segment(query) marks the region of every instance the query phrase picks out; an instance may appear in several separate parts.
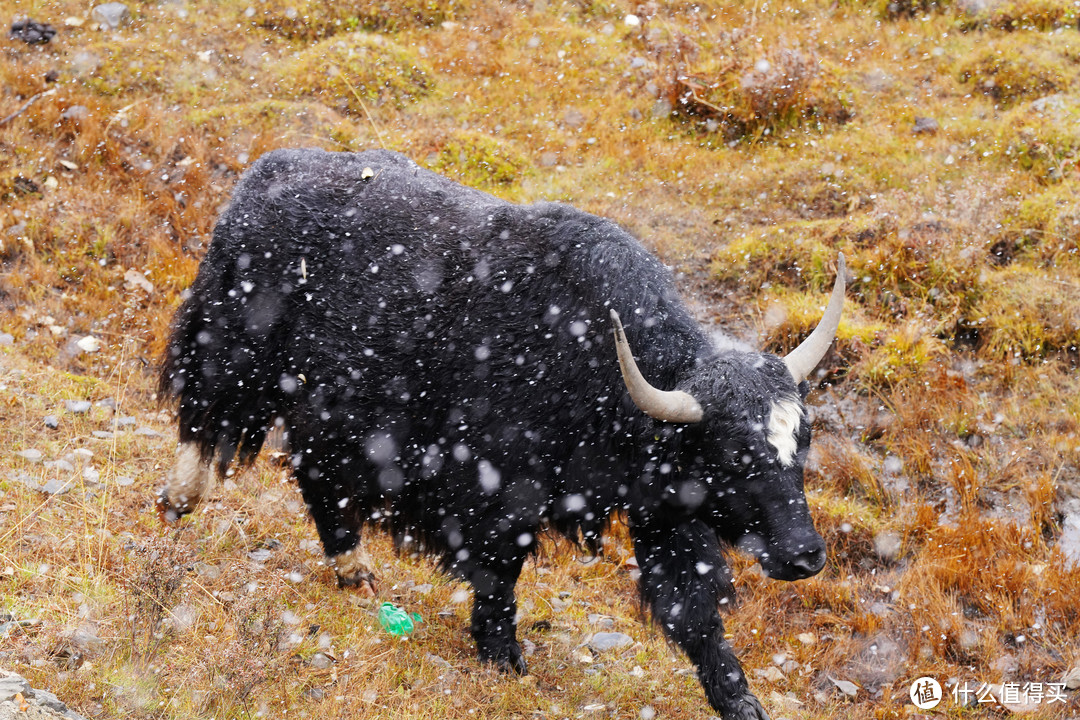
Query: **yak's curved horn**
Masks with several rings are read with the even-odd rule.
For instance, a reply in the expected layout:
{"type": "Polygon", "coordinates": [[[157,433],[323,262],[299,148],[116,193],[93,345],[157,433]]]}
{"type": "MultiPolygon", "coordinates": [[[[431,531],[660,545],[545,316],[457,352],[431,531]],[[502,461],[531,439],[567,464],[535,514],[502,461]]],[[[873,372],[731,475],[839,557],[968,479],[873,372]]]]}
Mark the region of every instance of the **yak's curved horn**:
{"type": "Polygon", "coordinates": [[[635,404],[641,411],[658,420],[676,423],[695,423],[702,419],[703,411],[699,403],[688,393],[681,391],[665,391],[655,388],[646,381],[637,366],[626,338],[619,316],[615,310],[611,310],[611,318],[613,322],[618,358],[624,381],[631,397],[635,404]]]}
{"type": "Polygon", "coordinates": [[[821,320],[811,335],[783,359],[790,373],[797,384],[808,378],[810,374],[822,360],[836,336],[841,315],[845,291],[845,277],[846,267],[842,252],[838,257],[837,275],[831,297],[821,320]]]}

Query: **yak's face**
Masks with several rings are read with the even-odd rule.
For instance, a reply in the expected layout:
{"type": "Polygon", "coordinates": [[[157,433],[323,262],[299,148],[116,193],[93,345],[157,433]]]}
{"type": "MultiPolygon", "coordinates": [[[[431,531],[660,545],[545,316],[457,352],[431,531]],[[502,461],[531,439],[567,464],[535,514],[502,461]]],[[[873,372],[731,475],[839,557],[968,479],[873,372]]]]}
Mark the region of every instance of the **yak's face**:
{"type": "Polygon", "coordinates": [[[803,469],[810,443],[810,427],[801,392],[781,360],[771,355],[728,354],[699,370],[684,388],[699,401],[703,412],[702,421],[681,428],[674,493],[690,501],[694,514],[708,522],[724,540],[755,555],[769,576],[789,581],[808,577],[820,571],[825,561],[825,544],[812,524],[803,487],[803,469]]]}
{"type": "Polygon", "coordinates": [[[667,435],[672,458],[659,466],[661,478],[666,468],[672,480],[662,480],[663,494],[676,505],[675,511],[689,513],[709,521],[721,538],[753,553],[770,576],[793,581],[819,572],[825,563],[824,542],[811,523],[803,485],[803,469],[811,437],[804,402],[807,379],[827,353],[838,331],[845,289],[845,261],[840,254],[833,291],[820,323],[804,341],[784,358],[749,352],[726,352],[702,363],[672,391],[653,387],[638,368],[617,311],[610,310],[618,359],[628,393],[639,410],[663,423],[661,433],[667,435]]]}

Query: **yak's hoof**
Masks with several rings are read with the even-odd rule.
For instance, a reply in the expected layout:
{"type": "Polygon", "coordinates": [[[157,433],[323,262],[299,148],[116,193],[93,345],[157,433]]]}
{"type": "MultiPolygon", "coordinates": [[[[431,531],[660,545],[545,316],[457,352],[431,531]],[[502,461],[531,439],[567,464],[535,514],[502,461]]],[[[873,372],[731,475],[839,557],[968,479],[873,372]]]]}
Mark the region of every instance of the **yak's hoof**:
{"type": "Polygon", "coordinates": [[[362,597],[370,598],[375,596],[377,588],[374,575],[369,572],[360,572],[347,576],[337,575],[338,586],[343,589],[350,588],[356,592],[362,597]]]}
{"type": "Polygon", "coordinates": [[[521,652],[520,647],[515,640],[506,650],[495,655],[491,655],[481,654],[482,661],[494,664],[499,671],[507,674],[512,673],[523,676],[528,674],[527,665],[521,652]]]}
{"type": "Polygon", "coordinates": [[[757,697],[750,693],[746,693],[731,700],[727,707],[720,711],[724,720],[770,720],[770,717],[759,701],[757,697]]]}
{"type": "Polygon", "coordinates": [[[155,507],[159,518],[162,523],[170,526],[174,526],[178,523],[182,516],[188,513],[188,509],[175,506],[171,503],[163,489],[158,495],[155,502],[155,507]]]}

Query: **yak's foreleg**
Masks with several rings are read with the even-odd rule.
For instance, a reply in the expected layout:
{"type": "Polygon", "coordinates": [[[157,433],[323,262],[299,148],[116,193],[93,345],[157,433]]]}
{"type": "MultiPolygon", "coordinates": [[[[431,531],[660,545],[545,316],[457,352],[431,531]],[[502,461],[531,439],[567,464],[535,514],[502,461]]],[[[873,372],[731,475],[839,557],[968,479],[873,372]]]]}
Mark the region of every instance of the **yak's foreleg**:
{"type": "Polygon", "coordinates": [[[642,598],[650,607],[653,617],[668,637],[678,644],[697,667],[699,679],[710,703],[725,720],[768,720],[768,715],[749,689],[746,678],[730,644],[724,638],[724,630],[718,607],[720,599],[731,595],[731,585],[715,534],[703,524],[694,521],[677,527],[652,528],[639,526],[634,528],[635,550],[641,573],[640,584],[642,598]]]}
{"type": "Polygon", "coordinates": [[[493,570],[475,567],[468,573],[468,579],[474,590],[474,602],[472,614],[471,632],[476,643],[480,660],[494,664],[503,672],[513,672],[523,675],[527,673],[527,666],[516,636],[516,602],[514,587],[522,565],[520,561],[513,566],[503,566],[493,570]]]}
{"type": "Polygon", "coordinates": [[[304,499],[320,537],[329,566],[334,570],[340,587],[355,587],[362,595],[373,596],[376,590],[373,562],[361,543],[363,519],[355,488],[343,480],[343,473],[335,466],[321,466],[309,458],[315,454],[297,453],[294,457],[296,461],[295,474],[304,499]]]}

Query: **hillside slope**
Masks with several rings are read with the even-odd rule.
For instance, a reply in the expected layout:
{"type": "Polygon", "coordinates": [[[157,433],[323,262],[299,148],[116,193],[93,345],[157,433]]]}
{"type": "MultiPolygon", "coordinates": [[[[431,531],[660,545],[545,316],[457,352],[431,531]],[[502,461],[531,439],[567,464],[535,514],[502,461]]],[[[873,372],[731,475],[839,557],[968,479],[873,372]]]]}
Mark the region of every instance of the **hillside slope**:
{"type": "Polygon", "coordinates": [[[816,432],[807,481],[812,512],[830,550],[823,573],[798,584],[768,581],[746,557],[733,558],[741,602],[725,619],[755,691],[775,717],[900,718],[916,713],[908,688],[921,675],[939,679],[947,696],[936,712],[980,718],[1016,711],[986,696],[962,711],[949,691],[993,683],[1027,689],[1035,718],[1080,715],[1079,693],[1048,694],[1080,661],[1080,41],[1077,6],[1060,0],[609,2],[406,0],[396,3],[253,0],[130,2],[115,26],[74,0],[0,0],[0,23],[21,23],[0,47],[0,432],[0,662],[88,717],[709,717],[708,706],[687,662],[640,618],[630,543],[617,522],[601,560],[579,563],[579,549],[549,541],[520,581],[521,637],[532,654],[526,679],[503,678],[477,664],[468,634],[468,594],[423,559],[398,556],[385,538],[371,546],[385,580],[379,593],[425,618],[413,640],[398,642],[378,629],[373,601],[336,589],[296,489],[270,457],[223,483],[206,506],[173,531],[159,524],[152,505],[175,443],[170,412],[156,403],[153,374],[170,320],[239,174],[262,154],[277,147],[391,148],[451,177],[514,201],[561,200],[620,222],[674,268],[699,318],[780,354],[797,344],[817,322],[841,250],[853,275],[840,336],[813,398],[816,432]],[[594,653],[584,643],[602,629],[628,633],[635,643],[614,653],[594,653]],[[23,17],[54,27],[49,43],[36,41],[23,17]]]}

